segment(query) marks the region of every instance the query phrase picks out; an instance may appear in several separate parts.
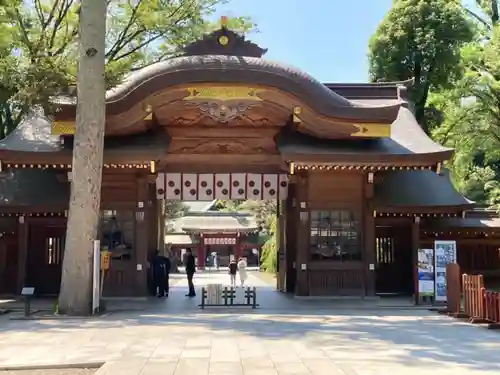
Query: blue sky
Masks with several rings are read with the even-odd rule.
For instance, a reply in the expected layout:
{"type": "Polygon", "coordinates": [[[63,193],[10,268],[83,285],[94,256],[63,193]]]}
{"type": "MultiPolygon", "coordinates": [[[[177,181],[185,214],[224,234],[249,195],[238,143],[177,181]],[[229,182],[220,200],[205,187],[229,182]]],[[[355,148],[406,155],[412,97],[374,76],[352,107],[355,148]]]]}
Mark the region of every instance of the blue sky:
{"type": "MultiPolygon", "coordinates": [[[[233,0],[228,4],[220,7],[216,16],[250,16],[258,26],[260,32],[250,35],[250,39],[264,48],[268,48],[267,59],[274,60],[298,67],[323,82],[366,82],[368,78],[367,47],[369,38],[390,8],[392,0],[233,0]]],[[[474,0],[463,0],[470,3],[474,0]]]]}

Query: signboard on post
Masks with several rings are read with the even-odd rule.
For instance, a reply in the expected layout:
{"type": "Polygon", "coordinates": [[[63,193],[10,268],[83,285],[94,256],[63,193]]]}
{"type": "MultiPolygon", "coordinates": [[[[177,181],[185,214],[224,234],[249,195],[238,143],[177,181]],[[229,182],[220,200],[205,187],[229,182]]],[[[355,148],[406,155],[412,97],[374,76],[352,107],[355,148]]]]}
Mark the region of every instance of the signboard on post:
{"type": "Polygon", "coordinates": [[[456,255],[456,241],[442,241],[436,240],[434,243],[434,252],[435,260],[434,264],[435,274],[435,302],[447,302],[447,297],[446,292],[447,288],[446,281],[446,266],[457,262],[456,255]]]}
{"type": "Polygon", "coordinates": [[[110,258],[109,251],[103,251],[101,252],[100,253],[100,269],[103,271],[105,271],[109,269],[110,265],[110,258]]]}
{"type": "Polygon", "coordinates": [[[434,249],[418,249],[417,269],[418,275],[418,297],[430,297],[434,296],[435,285],[434,284],[434,249]]]}
{"type": "Polygon", "coordinates": [[[92,310],[93,313],[98,313],[100,306],[100,272],[101,260],[100,241],[95,239],[93,249],[93,279],[92,310]]]}

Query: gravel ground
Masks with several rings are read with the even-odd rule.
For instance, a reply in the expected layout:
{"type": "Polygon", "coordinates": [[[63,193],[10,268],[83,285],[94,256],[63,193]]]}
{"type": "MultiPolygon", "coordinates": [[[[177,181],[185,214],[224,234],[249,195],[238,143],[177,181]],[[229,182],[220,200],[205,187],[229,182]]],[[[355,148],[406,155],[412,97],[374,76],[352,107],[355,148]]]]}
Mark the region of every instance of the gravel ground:
{"type": "Polygon", "coordinates": [[[0,375],[91,375],[95,373],[98,369],[46,369],[42,370],[27,370],[5,371],[0,371],[0,375]]]}

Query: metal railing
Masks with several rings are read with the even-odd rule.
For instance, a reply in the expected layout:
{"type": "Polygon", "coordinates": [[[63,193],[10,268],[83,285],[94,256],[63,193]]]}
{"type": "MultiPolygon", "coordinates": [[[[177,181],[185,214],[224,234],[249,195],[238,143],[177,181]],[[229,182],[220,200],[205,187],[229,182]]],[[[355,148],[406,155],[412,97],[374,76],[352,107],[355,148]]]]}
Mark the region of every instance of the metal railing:
{"type": "Polygon", "coordinates": [[[233,287],[221,287],[223,286],[218,284],[216,285],[210,285],[206,288],[202,286],[200,308],[205,310],[205,307],[231,307],[246,306],[254,309],[260,305],[257,302],[257,291],[255,287],[246,287],[244,290],[244,301],[240,302],[236,301],[236,289],[233,287]]]}

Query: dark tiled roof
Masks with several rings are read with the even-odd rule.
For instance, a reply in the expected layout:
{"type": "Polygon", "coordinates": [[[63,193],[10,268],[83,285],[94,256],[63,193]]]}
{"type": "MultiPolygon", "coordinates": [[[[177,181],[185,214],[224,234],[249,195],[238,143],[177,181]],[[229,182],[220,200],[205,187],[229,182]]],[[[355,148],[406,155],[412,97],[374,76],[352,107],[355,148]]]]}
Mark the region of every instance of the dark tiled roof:
{"type": "Polygon", "coordinates": [[[166,234],[164,239],[166,244],[179,245],[192,245],[198,243],[198,239],[193,239],[191,235],[180,233],[169,233],[167,234],[166,234]]]}
{"type": "Polygon", "coordinates": [[[0,141],[0,150],[18,151],[25,152],[54,152],[63,151],[64,147],[62,146],[58,136],[51,135],[51,123],[46,118],[35,115],[30,115],[23,120],[9,135],[0,141]]]}
{"type": "Polygon", "coordinates": [[[404,101],[408,100],[407,92],[408,88],[412,87],[414,83],[413,79],[405,81],[393,82],[367,83],[325,83],[323,84],[331,90],[344,97],[351,100],[358,99],[395,99],[404,101]]]}
{"type": "MultiPolygon", "coordinates": [[[[73,141],[73,137],[66,137],[63,144],[58,136],[51,135],[51,122],[44,118],[39,116],[30,116],[20,123],[16,129],[5,138],[0,141],[0,154],[7,152],[18,157],[29,157],[31,153],[36,153],[36,156],[32,155],[29,162],[42,164],[46,163],[37,157],[63,157],[71,159],[72,155],[73,141]]],[[[105,162],[107,157],[116,157],[118,154],[123,156],[124,160],[129,159],[142,159],[155,160],[164,155],[168,146],[170,140],[164,135],[159,135],[151,131],[144,133],[118,137],[107,137],[105,140],[105,162]]]]}
{"type": "Polygon", "coordinates": [[[57,171],[50,169],[19,169],[3,174],[0,178],[0,206],[58,206],[68,205],[70,192],[70,187],[69,183],[60,182],[57,177],[57,171]]]}
{"type": "MultiPolygon", "coordinates": [[[[112,115],[124,112],[124,108],[130,108],[147,97],[168,87],[183,84],[197,84],[205,82],[217,82],[230,84],[241,83],[253,85],[263,85],[276,88],[300,98],[316,112],[323,116],[371,122],[392,122],[396,118],[401,102],[393,103],[389,105],[365,105],[353,102],[343,97],[309,75],[297,68],[255,57],[212,55],[202,55],[198,56],[181,56],[157,63],[132,73],[120,84],[107,92],[106,97],[107,102],[106,113],[112,115]]],[[[61,103],[62,110],[60,114],[61,118],[66,118],[74,115],[75,104],[68,102],[67,104],[61,103]]]]}
{"type": "Polygon", "coordinates": [[[211,210],[214,205],[215,205],[216,201],[217,200],[214,200],[209,202],[205,201],[182,201],[183,205],[187,207],[188,212],[205,212],[211,210]]]}
{"type": "Polygon", "coordinates": [[[178,219],[175,224],[176,228],[187,232],[194,231],[217,232],[243,232],[254,231],[259,228],[254,216],[250,214],[237,212],[206,211],[208,212],[190,212],[185,216],[178,219]]]}
{"type": "Polygon", "coordinates": [[[481,218],[477,217],[469,218],[463,218],[457,217],[455,218],[444,218],[437,220],[426,220],[426,226],[432,228],[436,229],[447,228],[459,228],[482,229],[491,229],[500,228],[500,218],[481,218]]]}
{"type": "Polygon", "coordinates": [[[451,207],[459,207],[468,208],[475,203],[462,196],[452,185],[448,171],[444,170],[441,176],[432,171],[391,171],[384,173],[381,180],[375,184],[375,195],[374,199],[375,205],[378,209],[384,208],[409,207],[432,207],[436,208],[451,207]]]}
{"type": "Polygon", "coordinates": [[[278,149],[287,159],[299,161],[352,161],[354,155],[362,156],[364,161],[382,162],[387,161],[389,156],[393,156],[399,161],[406,160],[410,162],[416,156],[422,156],[439,160],[446,160],[452,155],[452,149],[441,146],[428,137],[422,129],[409,109],[401,106],[397,119],[392,125],[390,138],[373,139],[325,140],[296,133],[282,133],[277,137],[278,149]]]}

